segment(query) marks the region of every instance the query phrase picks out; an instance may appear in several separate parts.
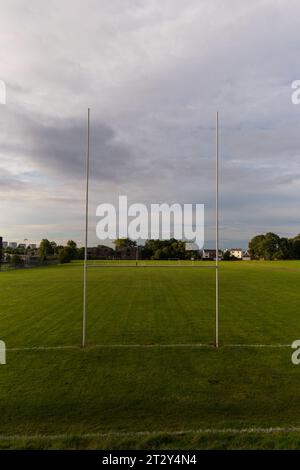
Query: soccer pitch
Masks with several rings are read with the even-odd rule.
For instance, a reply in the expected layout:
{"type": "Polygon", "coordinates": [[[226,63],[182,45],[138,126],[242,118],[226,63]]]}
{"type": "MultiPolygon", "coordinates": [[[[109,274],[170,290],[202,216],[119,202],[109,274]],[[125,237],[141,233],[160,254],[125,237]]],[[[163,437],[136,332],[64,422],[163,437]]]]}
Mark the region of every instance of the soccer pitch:
{"type": "Polygon", "coordinates": [[[0,448],[7,448],[237,448],[300,448],[300,413],[297,394],[300,383],[300,368],[291,363],[291,343],[300,337],[299,311],[300,303],[300,261],[284,262],[223,262],[220,269],[220,350],[214,348],[214,310],[215,270],[181,266],[175,268],[129,267],[105,267],[89,268],[88,276],[87,349],[81,350],[83,266],[79,263],[53,267],[0,273],[1,285],[0,307],[1,311],[0,337],[7,345],[7,364],[0,367],[0,448]]]}

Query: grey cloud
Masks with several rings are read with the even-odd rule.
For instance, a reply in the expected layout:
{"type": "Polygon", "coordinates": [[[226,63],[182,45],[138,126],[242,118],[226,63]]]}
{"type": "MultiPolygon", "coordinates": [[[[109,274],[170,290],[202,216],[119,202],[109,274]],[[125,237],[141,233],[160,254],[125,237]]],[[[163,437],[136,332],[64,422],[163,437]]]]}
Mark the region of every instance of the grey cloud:
{"type": "MultiPolygon", "coordinates": [[[[27,159],[32,160],[41,170],[60,177],[66,181],[75,179],[83,179],[85,175],[85,167],[87,144],[87,123],[83,120],[67,119],[50,120],[40,116],[21,114],[12,114],[6,124],[9,137],[3,147],[6,153],[19,154],[24,154],[24,165],[27,159]],[[9,131],[13,122],[13,132],[9,131]]],[[[104,180],[117,182],[131,178],[133,173],[140,165],[139,161],[133,150],[127,144],[118,141],[116,133],[111,126],[95,120],[91,122],[91,176],[100,181],[104,180]]]]}
{"type": "MultiPolygon", "coordinates": [[[[148,2],[123,0],[99,5],[99,1],[89,1],[89,9],[80,1],[51,2],[53,6],[32,0],[29,7],[19,8],[19,2],[12,1],[4,7],[4,32],[15,38],[4,76],[12,93],[0,131],[1,152],[20,165],[19,176],[16,171],[5,177],[8,187],[22,188],[26,193],[31,171],[37,171],[40,184],[53,190],[61,205],[70,203],[77,188],[82,192],[85,169],[86,121],[80,117],[88,105],[93,102],[91,169],[93,179],[91,199],[92,209],[99,199],[108,201],[121,190],[137,201],[202,202],[207,205],[207,225],[213,227],[214,207],[214,111],[220,109],[220,203],[224,241],[239,240],[245,244],[254,229],[293,231],[299,220],[294,209],[299,203],[299,131],[300,107],[292,106],[290,98],[290,82],[298,77],[299,48],[297,44],[300,16],[297,1],[277,2],[265,0],[219,2],[191,0],[188,4],[178,0],[148,2]],[[26,20],[27,30],[21,27],[26,20]]],[[[36,187],[36,194],[43,198],[43,221],[53,209],[53,199],[36,187]]]]}
{"type": "Polygon", "coordinates": [[[23,190],[26,186],[26,184],[17,177],[1,168],[0,171],[0,183],[1,193],[5,196],[6,193],[7,195],[7,191],[19,191],[23,190]]]}

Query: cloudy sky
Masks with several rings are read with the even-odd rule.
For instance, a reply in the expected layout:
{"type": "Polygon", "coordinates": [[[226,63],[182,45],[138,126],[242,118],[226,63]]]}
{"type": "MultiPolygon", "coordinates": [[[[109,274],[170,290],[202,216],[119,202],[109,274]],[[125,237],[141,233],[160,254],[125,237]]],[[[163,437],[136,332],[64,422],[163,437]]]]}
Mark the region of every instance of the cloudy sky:
{"type": "Polygon", "coordinates": [[[5,240],[37,242],[44,237],[62,242],[72,238],[82,244],[84,237],[84,181],[87,107],[91,106],[91,163],[90,244],[95,243],[96,206],[103,202],[115,202],[119,194],[126,194],[131,202],[156,203],[205,203],[207,245],[213,242],[214,192],[214,130],[216,109],[220,114],[220,236],[222,246],[247,245],[248,238],[263,231],[274,231],[285,237],[300,233],[300,107],[291,103],[291,83],[300,77],[300,45],[299,41],[300,13],[299,2],[292,0],[135,0],[0,0],[1,21],[0,46],[0,78],[7,86],[7,103],[0,106],[0,231],[5,240]]]}

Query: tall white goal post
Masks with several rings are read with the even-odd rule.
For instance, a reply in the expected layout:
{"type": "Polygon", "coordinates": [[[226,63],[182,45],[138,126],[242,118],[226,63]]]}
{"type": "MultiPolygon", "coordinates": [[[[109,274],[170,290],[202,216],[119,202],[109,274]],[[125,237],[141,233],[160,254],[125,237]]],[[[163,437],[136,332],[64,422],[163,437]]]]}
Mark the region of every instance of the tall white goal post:
{"type": "MultiPolygon", "coordinates": [[[[215,347],[219,349],[219,113],[216,111],[215,136],[215,179],[216,183],[215,188],[215,246],[216,250],[215,265],[196,266],[198,267],[215,269],[215,347]]],[[[89,178],[90,156],[90,108],[87,109],[87,140],[86,163],[86,175],[85,198],[85,244],[84,257],[83,304],[82,327],[82,348],[85,348],[86,344],[86,331],[87,309],[87,273],[88,267],[106,267],[110,266],[106,264],[88,265],[88,228],[89,192],[89,178]]],[[[128,266],[145,267],[149,265],[138,265],[137,255],[135,264],[128,266]]],[[[148,267],[166,267],[166,265],[152,265],[148,267]]],[[[184,265],[178,265],[168,266],[170,267],[183,267],[184,265]]],[[[124,267],[120,265],[115,267],[124,267]]]]}
{"type": "Polygon", "coordinates": [[[216,147],[215,151],[216,163],[216,199],[216,210],[215,208],[216,222],[215,221],[216,229],[215,238],[216,244],[216,273],[215,296],[215,318],[216,322],[215,329],[215,345],[217,349],[219,346],[219,114],[220,113],[216,112],[216,147]]]}
{"type": "Polygon", "coordinates": [[[90,151],[90,108],[88,108],[87,119],[87,142],[86,165],[86,186],[85,223],[85,240],[84,263],[84,281],[83,304],[82,332],[82,348],[84,348],[86,344],[86,323],[87,301],[87,262],[88,254],[87,256],[88,240],[88,220],[89,198],[89,173],[90,151]]]}

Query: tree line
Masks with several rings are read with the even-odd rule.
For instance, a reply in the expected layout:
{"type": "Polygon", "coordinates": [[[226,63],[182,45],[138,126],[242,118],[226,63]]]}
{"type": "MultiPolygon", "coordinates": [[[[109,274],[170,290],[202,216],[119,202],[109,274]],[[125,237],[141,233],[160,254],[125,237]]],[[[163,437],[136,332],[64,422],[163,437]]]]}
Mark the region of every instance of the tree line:
{"type": "MultiPolygon", "coordinates": [[[[173,238],[169,240],[147,240],[143,246],[138,247],[136,242],[127,238],[124,238],[115,240],[115,255],[120,250],[125,248],[131,250],[139,249],[139,259],[159,260],[178,259],[201,259],[201,253],[199,250],[191,251],[187,251],[185,241],[179,240],[173,238]]],[[[292,238],[281,237],[275,233],[270,232],[254,236],[249,243],[249,252],[251,259],[256,260],[262,259],[267,260],[279,260],[300,259],[300,234],[292,238]]],[[[67,263],[73,260],[83,260],[85,251],[84,247],[78,247],[75,241],[69,240],[65,246],[57,244],[56,242],[43,239],[40,243],[37,253],[39,261],[42,263],[56,260],[62,263],[67,263]]],[[[14,265],[20,265],[23,263],[21,254],[29,254],[30,250],[28,247],[25,252],[21,253],[19,249],[7,249],[6,252],[9,256],[7,261],[14,265]]],[[[232,259],[229,251],[225,251],[223,255],[223,259],[232,259]]]]}
{"type": "Polygon", "coordinates": [[[40,243],[39,247],[38,252],[39,257],[42,262],[50,259],[56,258],[62,263],[67,263],[75,259],[84,259],[84,247],[78,248],[76,242],[70,239],[65,246],[61,245],[57,245],[56,242],[51,242],[47,239],[43,239],[40,243]]]}
{"type": "MultiPolygon", "coordinates": [[[[193,256],[195,260],[200,258],[200,254],[199,250],[190,251],[186,251],[186,242],[172,238],[170,240],[166,240],[152,239],[146,241],[144,245],[139,247],[141,259],[150,260],[186,259],[190,259],[193,256]]],[[[123,238],[115,240],[115,244],[116,250],[123,248],[132,248],[137,247],[136,242],[131,240],[128,238],[123,238]]]]}
{"type": "Polygon", "coordinates": [[[271,260],[283,260],[300,259],[300,234],[293,238],[281,237],[274,233],[268,232],[269,233],[254,236],[249,243],[249,252],[251,259],[258,260],[258,259],[271,260]]]}
{"type": "MultiPolygon", "coordinates": [[[[138,249],[138,256],[142,259],[162,260],[175,259],[185,259],[193,257],[198,260],[201,257],[199,251],[186,251],[185,246],[185,242],[173,238],[169,240],[147,240],[144,246],[137,247],[137,242],[127,238],[122,238],[114,241],[115,247],[115,251],[112,250],[112,257],[117,257],[120,250],[125,249],[134,252],[138,249]]],[[[75,241],[69,240],[65,246],[57,244],[55,241],[50,241],[47,239],[42,239],[35,254],[38,258],[39,263],[43,264],[49,262],[59,261],[61,263],[68,263],[73,260],[84,260],[85,247],[78,247],[75,241]]],[[[23,249],[19,248],[13,249],[9,248],[5,250],[7,255],[6,261],[15,266],[24,264],[23,255],[29,255],[33,251],[29,248],[23,249]]]]}
{"type": "MultiPolygon", "coordinates": [[[[185,248],[185,242],[173,238],[169,240],[147,240],[144,246],[139,247],[139,254],[142,259],[164,260],[173,259],[185,259],[194,256],[195,258],[199,257],[199,252],[187,252],[185,248]]],[[[76,259],[84,259],[84,247],[78,248],[76,242],[69,240],[66,246],[59,246],[54,242],[50,242],[46,239],[44,239],[40,242],[38,253],[42,262],[54,256],[58,258],[61,263],[66,263],[76,259]]],[[[132,250],[137,249],[137,242],[128,238],[122,238],[114,241],[116,252],[120,249],[124,248],[132,250]]]]}
{"type": "MultiPolygon", "coordinates": [[[[50,241],[47,239],[42,239],[40,243],[39,247],[37,251],[38,259],[41,264],[50,261],[58,261],[62,263],[67,263],[75,259],[84,259],[84,247],[78,248],[76,242],[69,240],[65,246],[59,245],[54,241],[50,241]]],[[[33,250],[29,247],[24,249],[22,248],[10,248],[8,247],[5,251],[7,255],[5,260],[10,264],[16,266],[20,266],[24,265],[23,255],[30,255],[33,250]]]]}

